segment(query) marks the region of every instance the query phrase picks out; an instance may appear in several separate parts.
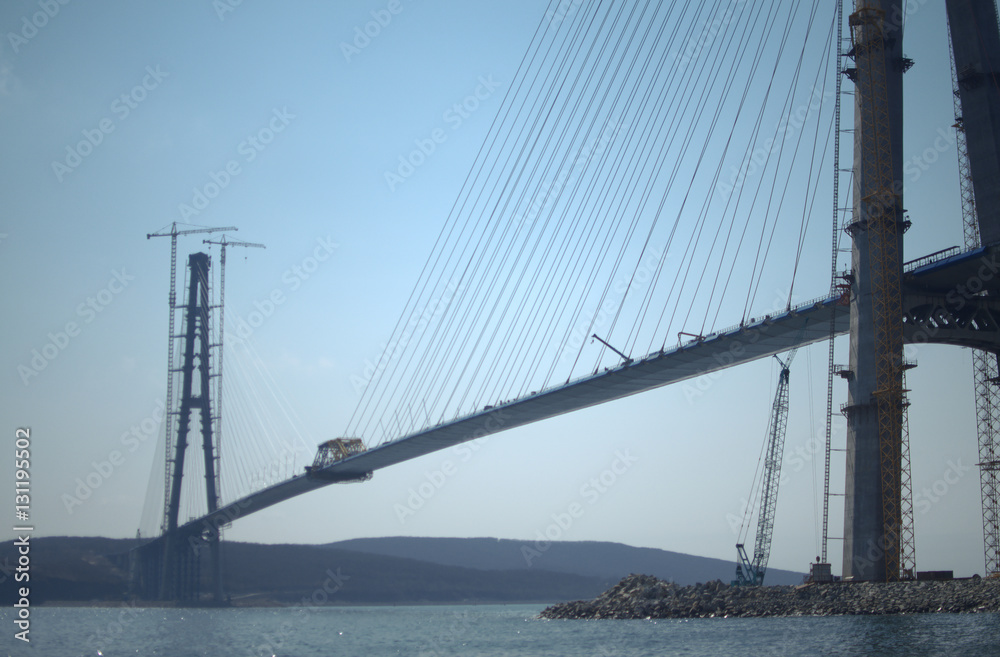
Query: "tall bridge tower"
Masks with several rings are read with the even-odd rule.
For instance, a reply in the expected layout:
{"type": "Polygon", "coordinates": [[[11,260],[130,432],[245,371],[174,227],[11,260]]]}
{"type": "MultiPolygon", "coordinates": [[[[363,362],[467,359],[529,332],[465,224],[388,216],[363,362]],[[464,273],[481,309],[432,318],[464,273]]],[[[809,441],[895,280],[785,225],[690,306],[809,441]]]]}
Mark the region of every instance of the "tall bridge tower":
{"type": "Polygon", "coordinates": [[[858,0],[850,22],[854,68],[847,71],[856,84],[853,219],[847,229],[852,238],[851,323],[848,404],[845,408],[848,422],[843,576],[861,580],[895,580],[900,577],[902,516],[901,509],[902,372],[903,340],[901,285],[905,223],[903,215],[902,155],[903,77],[906,66],[902,51],[902,14],[894,0],[858,0]]]}
{"type": "Polygon", "coordinates": [[[191,602],[201,599],[202,567],[207,547],[211,599],[218,604],[223,600],[220,548],[220,530],[217,524],[208,524],[193,531],[181,531],[180,512],[186,452],[195,412],[202,445],[207,513],[217,511],[219,504],[219,470],[217,446],[213,432],[214,421],[211,380],[213,376],[211,332],[210,257],[204,253],[190,254],[188,262],[189,279],[187,300],[184,307],[183,333],[175,337],[183,341],[181,364],[178,370],[181,377],[179,396],[176,407],[167,410],[176,417],[176,433],[173,437],[173,452],[167,465],[168,480],[161,537],[137,549],[136,566],[132,590],[142,598],[191,602]]]}
{"type": "MultiPolygon", "coordinates": [[[[915,330],[934,325],[924,340],[988,350],[976,362],[995,363],[1000,347],[985,318],[998,306],[993,291],[963,301],[963,308],[951,307],[945,293],[956,280],[934,289],[911,289],[902,283],[903,235],[908,224],[904,216],[902,163],[903,75],[911,63],[902,53],[904,4],[896,0],[857,0],[850,21],[854,67],[846,71],[856,83],[854,189],[853,219],[847,230],[852,238],[851,312],[847,460],[843,575],[858,580],[892,581],[907,575],[903,557],[906,552],[904,525],[902,423],[905,406],[902,380],[904,339],[913,340],[915,330]]],[[[962,116],[956,117],[968,144],[968,183],[974,192],[975,236],[983,246],[1000,243],[1000,77],[993,63],[1000,62],[1000,38],[995,3],[990,0],[946,0],[962,116]]],[[[990,390],[977,401],[987,572],[1000,571],[1000,492],[996,413],[982,404],[999,398],[990,390]]],[[[977,382],[978,387],[999,385],[995,380],[977,382]]],[[[997,287],[980,280],[982,289],[997,287]]]]}
{"type": "MultiPolygon", "coordinates": [[[[958,101],[957,126],[960,131],[960,143],[966,147],[961,160],[966,248],[1000,242],[1000,75],[1000,30],[995,3],[988,0],[947,0],[946,5],[951,35],[958,101]]],[[[977,350],[974,354],[976,394],[986,574],[1000,573],[1000,439],[1000,396],[998,392],[1000,367],[997,354],[977,350]]]]}
{"type": "MultiPolygon", "coordinates": [[[[189,283],[188,298],[185,309],[184,349],[180,371],[182,376],[174,456],[171,471],[170,495],[166,501],[163,582],[161,586],[161,596],[171,599],[189,599],[198,595],[200,555],[198,548],[187,550],[177,532],[185,456],[192,412],[198,410],[203,453],[207,512],[212,514],[218,507],[219,472],[213,434],[211,370],[211,306],[209,290],[210,257],[203,252],[189,255],[189,283]],[[195,372],[197,366],[197,391],[195,372]]],[[[221,567],[219,549],[219,529],[215,527],[209,529],[201,539],[209,546],[213,599],[219,603],[222,598],[221,567]]]]}

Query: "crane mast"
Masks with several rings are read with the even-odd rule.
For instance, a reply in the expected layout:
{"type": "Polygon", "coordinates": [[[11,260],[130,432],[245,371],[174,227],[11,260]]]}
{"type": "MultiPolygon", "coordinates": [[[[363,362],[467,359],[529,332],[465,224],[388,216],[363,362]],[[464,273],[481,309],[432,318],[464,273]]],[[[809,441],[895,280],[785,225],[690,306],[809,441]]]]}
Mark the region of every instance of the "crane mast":
{"type": "Polygon", "coordinates": [[[761,488],[761,500],[752,561],[748,557],[743,542],[737,544],[738,560],[734,584],[755,586],[763,584],[770,552],[786,431],[789,406],[789,384],[790,364],[796,352],[793,348],[784,361],[775,356],[781,366],[777,388],[772,405],[768,429],[761,488]]]}

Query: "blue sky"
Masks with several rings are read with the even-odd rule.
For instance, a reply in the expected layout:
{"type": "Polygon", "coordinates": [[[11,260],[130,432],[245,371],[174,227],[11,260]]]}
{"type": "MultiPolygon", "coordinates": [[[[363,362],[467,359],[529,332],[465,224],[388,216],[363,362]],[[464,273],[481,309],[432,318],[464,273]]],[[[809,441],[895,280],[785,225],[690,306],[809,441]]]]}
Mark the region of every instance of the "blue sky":
{"type": "MultiPolygon", "coordinates": [[[[54,3],[36,31],[25,27],[46,3],[11,1],[0,6],[0,153],[0,197],[4,202],[0,259],[9,309],[3,324],[2,430],[33,427],[33,519],[40,534],[134,536],[157,453],[154,436],[145,433],[164,395],[169,243],[144,237],[174,221],[240,228],[229,238],[266,243],[267,250],[231,248],[227,270],[229,331],[243,329],[257,356],[227,351],[227,384],[234,409],[247,413],[254,404],[275,418],[265,455],[342,435],[360,396],[355,382],[380,355],[547,7],[542,3],[309,2],[220,4],[206,0],[165,5],[150,2],[54,3]],[[123,459],[86,499],[68,509],[65,499],[117,449],[123,459]],[[402,182],[385,178],[416,145],[436,135],[434,152],[402,182]],[[356,34],[381,16],[384,23],[367,42],[356,34]],[[453,108],[479,93],[474,111],[461,114],[453,108]],[[51,343],[41,369],[30,362],[51,343]],[[135,442],[122,436],[140,426],[135,442]]],[[[493,437],[466,451],[438,454],[381,472],[365,485],[331,487],[242,520],[226,532],[229,539],[268,542],[326,542],[365,536],[493,536],[534,541],[548,530],[565,540],[605,540],[733,559],[731,517],[740,513],[765,432],[776,371],[773,363],[761,362],[729,371],[698,388],[675,386],[493,437]],[[587,511],[564,529],[554,520],[579,501],[587,511]],[[423,501],[412,515],[397,512],[415,492],[423,501]]],[[[921,347],[913,353],[911,425],[918,567],[969,574],[983,570],[970,355],[955,348],[921,347]]],[[[904,48],[917,65],[906,75],[906,159],[919,158],[907,171],[906,206],[914,223],[905,242],[908,259],[962,242],[954,145],[936,148],[953,123],[944,10],[940,3],[915,1],[904,48]]],[[[826,346],[800,352],[793,367],[786,482],[779,496],[772,565],[801,570],[817,553],[817,497],[823,465],[810,452],[824,421],[826,346]]],[[[821,295],[828,289],[830,205],[819,200],[796,289],[799,300],[821,295]]],[[[278,459],[284,472],[302,468],[312,455],[297,447],[278,459]]],[[[782,287],[776,274],[764,282],[760,308],[782,287]]],[[[723,306],[716,328],[739,322],[739,310],[723,306]]],[[[843,490],[842,452],[834,454],[834,492],[843,490]]],[[[180,240],[181,255],[205,248],[194,235],[180,240]]],[[[835,496],[831,536],[841,536],[842,511],[835,496]]],[[[839,570],[839,542],[829,548],[839,570]]],[[[838,344],[838,360],[846,361],[846,344],[838,344]]]]}

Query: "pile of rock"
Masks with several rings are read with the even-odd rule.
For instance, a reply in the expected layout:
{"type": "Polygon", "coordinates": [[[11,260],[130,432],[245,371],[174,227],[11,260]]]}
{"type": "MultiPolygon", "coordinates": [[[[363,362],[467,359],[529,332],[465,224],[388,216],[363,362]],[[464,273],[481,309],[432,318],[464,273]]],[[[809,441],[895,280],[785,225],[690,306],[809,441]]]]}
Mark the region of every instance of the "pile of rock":
{"type": "Polygon", "coordinates": [[[989,579],[888,583],[845,583],[747,587],[730,586],[717,580],[703,584],[682,587],[650,576],[632,574],[593,600],[557,604],[543,611],[540,617],[551,619],[622,619],[858,615],[877,614],[988,612],[1000,612],[1000,579],[989,579]]]}

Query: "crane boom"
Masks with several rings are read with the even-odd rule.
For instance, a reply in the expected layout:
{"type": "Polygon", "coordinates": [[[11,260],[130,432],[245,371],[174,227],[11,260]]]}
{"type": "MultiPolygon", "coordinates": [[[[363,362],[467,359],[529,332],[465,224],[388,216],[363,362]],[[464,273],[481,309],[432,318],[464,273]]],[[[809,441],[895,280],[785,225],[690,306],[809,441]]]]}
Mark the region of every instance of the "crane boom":
{"type": "Polygon", "coordinates": [[[147,240],[156,237],[174,237],[181,235],[218,232],[223,231],[237,231],[238,227],[208,227],[192,229],[177,230],[177,224],[175,221],[171,226],[169,230],[165,228],[153,233],[147,234],[147,240]]]}
{"type": "Polygon", "coordinates": [[[748,557],[743,543],[737,543],[738,558],[735,585],[762,585],[769,558],[786,431],[789,406],[789,384],[790,364],[797,350],[793,349],[784,361],[775,356],[781,366],[778,384],[772,406],[767,434],[767,444],[764,459],[761,499],[753,557],[751,561],[748,557]]]}
{"type": "Polygon", "coordinates": [[[264,244],[241,241],[233,240],[228,240],[224,234],[222,239],[218,241],[211,240],[209,239],[203,240],[203,243],[221,245],[222,247],[231,246],[253,247],[260,248],[267,248],[264,244]]]}

